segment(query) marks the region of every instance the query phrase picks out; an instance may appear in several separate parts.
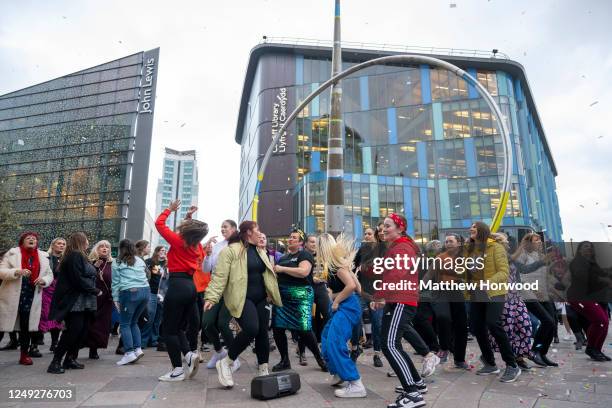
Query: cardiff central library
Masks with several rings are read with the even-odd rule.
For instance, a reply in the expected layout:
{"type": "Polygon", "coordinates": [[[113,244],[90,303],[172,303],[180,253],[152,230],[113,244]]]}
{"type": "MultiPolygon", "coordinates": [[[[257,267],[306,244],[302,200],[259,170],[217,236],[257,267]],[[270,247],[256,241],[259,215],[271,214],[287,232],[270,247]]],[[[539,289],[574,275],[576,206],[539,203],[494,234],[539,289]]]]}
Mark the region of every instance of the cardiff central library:
{"type": "MultiPolygon", "coordinates": [[[[445,231],[465,232],[474,220],[490,223],[499,202],[503,173],[503,151],[498,125],[486,103],[472,86],[449,71],[428,66],[374,65],[342,80],[342,104],[345,133],[344,191],[345,209],[345,230],[361,239],[364,228],[375,225],[390,212],[406,214],[409,234],[420,242],[441,238],[445,231]]],[[[474,56],[432,55],[461,67],[477,79],[489,92],[500,106],[511,135],[513,155],[512,189],[501,229],[520,239],[528,230],[543,232],[549,240],[561,242],[562,230],[555,184],[557,172],[523,66],[503,56],[475,52],[474,56]]],[[[243,91],[235,138],[241,146],[240,220],[250,219],[258,169],[275,133],[298,104],[331,76],[331,47],[263,43],[251,50],[243,91]]],[[[285,237],[293,226],[301,227],[308,233],[322,232],[324,219],[328,121],[330,105],[329,88],[305,108],[276,145],[261,187],[258,221],[269,237],[285,237]]],[[[396,52],[344,48],[343,68],[381,56],[400,54],[396,52]]]]}

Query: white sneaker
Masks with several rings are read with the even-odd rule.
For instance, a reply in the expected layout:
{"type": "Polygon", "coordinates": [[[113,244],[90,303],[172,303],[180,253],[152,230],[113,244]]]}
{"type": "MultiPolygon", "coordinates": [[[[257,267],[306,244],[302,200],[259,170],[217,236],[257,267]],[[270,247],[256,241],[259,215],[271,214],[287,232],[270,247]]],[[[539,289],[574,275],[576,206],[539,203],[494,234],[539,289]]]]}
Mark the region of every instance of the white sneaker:
{"type": "Polygon", "coordinates": [[[269,375],[268,363],[263,363],[258,366],[258,375],[256,376],[264,376],[269,375]]]}
{"type": "Polygon", "coordinates": [[[236,359],[233,363],[231,367],[231,369],[232,373],[233,373],[239,370],[241,366],[241,363],[239,359],[236,359]]]}
{"type": "Polygon", "coordinates": [[[207,369],[212,369],[216,367],[216,363],[227,356],[227,352],[224,348],[219,352],[214,352],[211,357],[211,358],[207,364],[207,369]]]}
{"type": "Polygon", "coordinates": [[[137,357],[135,353],[133,352],[127,352],[129,353],[125,353],[124,355],[116,364],[120,366],[122,365],[126,365],[133,362],[137,360],[137,357]]]}
{"type": "Polygon", "coordinates": [[[142,348],[136,348],[134,354],[135,352],[136,358],[135,362],[144,356],[144,351],[143,353],[142,348]]]}
{"type": "Polygon", "coordinates": [[[335,396],[339,398],[364,398],[367,396],[367,392],[365,388],[360,379],[353,381],[349,381],[345,387],[338,389],[334,392],[335,396]]]}
{"type": "Polygon", "coordinates": [[[220,360],[216,362],[216,367],[218,374],[218,378],[221,385],[225,387],[233,387],[234,383],[231,368],[232,362],[227,356],[220,360]]]}
{"type": "Polygon", "coordinates": [[[343,380],[336,374],[334,374],[331,381],[330,385],[333,386],[344,386],[344,380],[343,380]]]}
{"type": "Polygon", "coordinates": [[[185,375],[182,367],[177,367],[175,368],[169,372],[159,377],[158,376],[159,381],[171,382],[182,381],[185,379],[185,375]]]}
{"type": "Polygon", "coordinates": [[[435,354],[431,352],[423,359],[422,374],[421,372],[422,377],[427,377],[433,375],[435,371],[436,367],[440,362],[440,358],[435,354]]]}
{"type": "Polygon", "coordinates": [[[198,370],[199,364],[199,353],[191,351],[186,354],[184,358],[184,362],[183,367],[186,374],[187,378],[191,379],[195,376],[198,370]]]}

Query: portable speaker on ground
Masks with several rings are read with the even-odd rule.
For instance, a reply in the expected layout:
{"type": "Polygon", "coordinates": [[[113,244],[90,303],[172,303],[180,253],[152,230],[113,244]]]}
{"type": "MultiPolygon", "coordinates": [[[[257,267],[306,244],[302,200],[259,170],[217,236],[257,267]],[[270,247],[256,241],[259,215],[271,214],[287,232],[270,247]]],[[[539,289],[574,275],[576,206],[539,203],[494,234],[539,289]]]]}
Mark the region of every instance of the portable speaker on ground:
{"type": "Polygon", "coordinates": [[[270,374],[270,375],[255,377],[251,382],[251,397],[256,399],[263,400],[273,399],[290,395],[297,393],[301,386],[299,375],[293,371],[286,371],[270,374]]]}

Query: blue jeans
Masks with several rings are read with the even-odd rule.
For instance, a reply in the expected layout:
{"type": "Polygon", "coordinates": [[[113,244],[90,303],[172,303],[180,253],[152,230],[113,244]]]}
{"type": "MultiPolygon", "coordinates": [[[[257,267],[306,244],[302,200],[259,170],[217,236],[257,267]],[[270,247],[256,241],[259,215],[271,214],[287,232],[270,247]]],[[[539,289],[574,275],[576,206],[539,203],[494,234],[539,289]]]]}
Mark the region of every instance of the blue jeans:
{"type": "MultiPolygon", "coordinates": [[[[360,298],[360,303],[362,312],[366,309],[369,314],[372,333],[373,347],[374,351],[381,351],[381,331],[382,325],[383,309],[373,310],[369,307],[369,302],[363,298],[360,298]]],[[[359,325],[355,326],[351,337],[351,345],[358,345],[363,329],[363,325],[361,319],[359,325]]]]}
{"type": "Polygon", "coordinates": [[[148,304],[148,314],[149,318],[143,327],[141,335],[142,339],[142,344],[146,347],[153,346],[153,347],[157,346],[159,335],[159,328],[161,323],[162,311],[162,304],[158,302],[157,294],[150,293],[148,304]]]}
{"type": "Polygon", "coordinates": [[[329,373],[333,375],[336,374],[344,381],[351,381],[358,380],[360,376],[355,363],[351,360],[346,343],[351,336],[353,328],[358,325],[361,314],[359,295],[353,294],[340,304],[336,312],[334,312],[324,329],[322,333],[322,355],[328,364],[329,373]]]}
{"type": "Polygon", "coordinates": [[[141,347],[141,334],[138,325],[138,321],[140,316],[147,306],[149,299],[150,287],[143,287],[141,288],[132,288],[123,290],[119,293],[120,313],[120,330],[124,348],[126,353],[131,352],[141,347]]]}

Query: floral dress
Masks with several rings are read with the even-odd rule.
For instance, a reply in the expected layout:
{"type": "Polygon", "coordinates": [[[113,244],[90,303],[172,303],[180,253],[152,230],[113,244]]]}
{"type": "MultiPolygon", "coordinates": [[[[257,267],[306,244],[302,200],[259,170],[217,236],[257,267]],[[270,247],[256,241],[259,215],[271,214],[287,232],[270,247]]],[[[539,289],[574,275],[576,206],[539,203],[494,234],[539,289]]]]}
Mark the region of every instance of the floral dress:
{"type": "MultiPolygon", "coordinates": [[[[532,327],[529,313],[526,306],[517,291],[512,290],[508,292],[501,317],[503,328],[507,335],[511,345],[513,352],[517,358],[529,356],[531,347],[530,343],[532,336],[532,327]]],[[[510,271],[509,278],[509,282],[513,283],[518,281],[517,276],[518,271],[513,263],[509,262],[510,271]]],[[[499,348],[493,337],[489,333],[489,339],[493,350],[499,352],[499,348]]]]}

